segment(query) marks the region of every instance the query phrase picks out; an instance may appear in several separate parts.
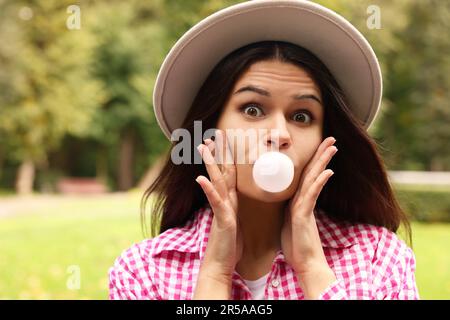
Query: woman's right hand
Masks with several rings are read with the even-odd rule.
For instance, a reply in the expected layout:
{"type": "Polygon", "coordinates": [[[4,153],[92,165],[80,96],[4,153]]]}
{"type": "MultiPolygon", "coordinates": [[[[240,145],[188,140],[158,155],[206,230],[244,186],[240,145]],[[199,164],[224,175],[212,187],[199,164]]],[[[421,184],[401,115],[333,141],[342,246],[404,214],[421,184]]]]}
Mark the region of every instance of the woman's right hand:
{"type": "Polygon", "coordinates": [[[228,299],[231,289],[231,279],[236,265],[242,256],[243,246],[242,236],[237,215],[238,209],[238,204],[236,188],[236,168],[230,148],[226,139],[226,135],[221,131],[217,129],[215,140],[206,139],[204,144],[199,144],[198,149],[204,162],[211,181],[203,176],[198,176],[196,180],[200,185],[206,196],[213,212],[213,217],[205,254],[200,269],[198,281],[194,298],[208,299],[215,295],[221,299],[228,299]],[[219,159],[219,166],[214,160],[219,159]],[[222,285],[223,290],[218,289],[222,285]]]}

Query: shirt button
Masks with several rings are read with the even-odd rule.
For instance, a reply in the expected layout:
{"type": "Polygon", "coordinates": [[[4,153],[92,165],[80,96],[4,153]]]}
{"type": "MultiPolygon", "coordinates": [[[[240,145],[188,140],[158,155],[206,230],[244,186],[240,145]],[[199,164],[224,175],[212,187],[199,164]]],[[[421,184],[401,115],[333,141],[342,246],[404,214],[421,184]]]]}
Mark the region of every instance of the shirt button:
{"type": "Polygon", "coordinates": [[[271,283],[274,288],[278,287],[279,285],[279,281],[277,279],[273,279],[271,283]]]}

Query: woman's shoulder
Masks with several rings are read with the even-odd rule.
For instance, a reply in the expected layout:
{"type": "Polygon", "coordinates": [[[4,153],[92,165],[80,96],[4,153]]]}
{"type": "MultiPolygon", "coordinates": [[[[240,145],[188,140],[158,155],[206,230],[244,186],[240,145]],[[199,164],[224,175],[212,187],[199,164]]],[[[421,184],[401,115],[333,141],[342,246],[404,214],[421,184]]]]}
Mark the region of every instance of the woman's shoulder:
{"type": "Polygon", "coordinates": [[[132,276],[136,276],[141,272],[145,272],[148,270],[148,266],[151,261],[149,258],[151,255],[153,244],[153,239],[148,238],[134,243],[125,249],[116,257],[112,266],[109,270],[109,274],[116,273],[126,273],[132,276]]]}
{"type": "Polygon", "coordinates": [[[359,244],[355,250],[357,256],[365,257],[368,260],[360,264],[361,266],[370,265],[369,269],[372,276],[372,283],[378,288],[376,294],[378,299],[384,299],[389,296],[392,299],[417,299],[419,296],[415,281],[416,259],[413,249],[396,233],[383,226],[378,226],[360,223],[352,226],[350,232],[354,234],[357,239],[359,244]]]}
{"type": "Polygon", "coordinates": [[[404,241],[400,235],[383,226],[379,226],[365,223],[355,223],[351,224],[346,224],[345,231],[353,244],[356,245],[355,250],[360,251],[370,256],[372,263],[387,271],[395,267],[398,268],[403,269],[408,266],[415,269],[415,256],[411,247],[404,241]]]}
{"type": "Polygon", "coordinates": [[[349,233],[355,238],[355,242],[362,246],[369,246],[375,249],[378,254],[385,254],[396,255],[404,252],[410,249],[404,240],[396,233],[383,226],[379,226],[370,224],[362,223],[355,223],[349,227],[349,233]]]}
{"type": "Polygon", "coordinates": [[[395,256],[401,254],[410,254],[411,249],[401,237],[396,233],[383,226],[379,226],[366,223],[339,221],[333,218],[321,211],[318,216],[318,226],[324,246],[339,248],[352,247],[356,246],[361,249],[368,250],[379,256],[395,256]]]}
{"type": "Polygon", "coordinates": [[[324,247],[328,247],[325,252],[330,259],[334,269],[346,282],[349,288],[357,282],[371,281],[377,289],[377,296],[384,297],[389,295],[407,297],[418,297],[417,289],[415,284],[414,273],[416,269],[416,261],[414,252],[401,237],[394,232],[385,227],[364,223],[339,222],[328,217],[319,219],[318,225],[324,243],[324,247]],[[361,272],[355,272],[356,268],[361,272]]]}

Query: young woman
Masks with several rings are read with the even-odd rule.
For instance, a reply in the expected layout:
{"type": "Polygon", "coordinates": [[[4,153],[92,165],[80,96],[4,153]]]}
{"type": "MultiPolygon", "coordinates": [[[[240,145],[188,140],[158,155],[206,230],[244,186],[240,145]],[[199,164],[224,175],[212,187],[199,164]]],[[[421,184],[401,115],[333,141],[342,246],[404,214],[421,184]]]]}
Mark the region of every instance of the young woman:
{"type": "MultiPolygon", "coordinates": [[[[170,154],[160,174],[146,192],[143,201],[143,221],[145,225],[145,203],[152,194],[152,238],[136,244],[124,251],[110,270],[110,299],[419,299],[414,277],[415,261],[413,252],[395,233],[401,224],[410,232],[407,218],[396,201],[375,143],[366,130],[369,120],[362,121],[351,99],[324,62],[308,49],[288,41],[268,40],[251,42],[232,51],[219,61],[204,80],[180,126],[194,136],[194,121],[201,121],[202,130],[217,129],[215,139],[207,139],[198,145],[190,143],[203,160],[201,164],[174,164],[170,154]],[[243,153],[250,156],[257,146],[271,146],[290,157],[294,165],[294,180],[285,191],[273,193],[265,191],[256,185],[252,177],[253,161],[237,164],[236,151],[228,140],[228,131],[249,130],[266,133],[258,135],[257,142],[244,148],[243,153]],[[215,157],[217,152],[230,154],[233,161],[218,164],[215,157]],[[225,141],[224,149],[218,149],[217,141],[225,141]]],[[[159,117],[162,130],[167,131],[169,121],[159,117]]],[[[269,1],[257,0],[251,5],[266,5],[269,1]]],[[[304,8],[304,1],[298,1],[300,7],[304,8]]],[[[353,82],[354,90],[360,84],[353,82]]],[[[327,10],[311,5],[318,10],[327,10]]]]}

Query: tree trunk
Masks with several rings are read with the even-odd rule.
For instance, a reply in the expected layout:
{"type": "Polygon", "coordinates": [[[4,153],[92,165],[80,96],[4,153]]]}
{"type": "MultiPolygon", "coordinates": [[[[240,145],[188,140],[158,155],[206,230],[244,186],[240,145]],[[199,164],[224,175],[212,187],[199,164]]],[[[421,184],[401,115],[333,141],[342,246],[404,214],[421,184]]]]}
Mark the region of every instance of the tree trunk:
{"type": "Polygon", "coordinates": [[[162,155],[149,167],[144,175],[141,179],[138,184],[138,188],[144,190],[148,188],[154,181],[157,177],[161,171],[164,165],[166,160],[166,156],[162,155]]]}
{"type": "Polygon", "coordinates": [[[442,160],[436,157],[434,157],[431,159],[430,166],[430,170],[433,171],[442,171],[444,170],[444,166],[442,160]]]}
{"type": "Polygon", "coordinates": [[[106,184],[108,180],[108,161],[107,148],[104,146],[100,145],[97,147],[96,164],[96,178],[106,184]]]}
{"type": "Polygon", "coordinates": [[[3,173],[4,159],[3,152],[1,146],[0,147],[0,181],[1,181],[3,173]]]}
{"type": "Polygon", "coordinates": [[[128,128],[124,130],[121,138],[119,154],[118,180],[118,189],[123,191],[129,189],[133,187],[134,179],[134,169],[133,171],[134,163],[135,133],[133,128],[128,128]]]}
{"type": "Polygon", "coordinates": [[[35,167],[33,161],[27,160],[21,163],[17,172],[15,187],[16,189],[16,193],[21,195],[28,194],[32,193],[33,189],[34,178],[35,172],[35,167]]]}

